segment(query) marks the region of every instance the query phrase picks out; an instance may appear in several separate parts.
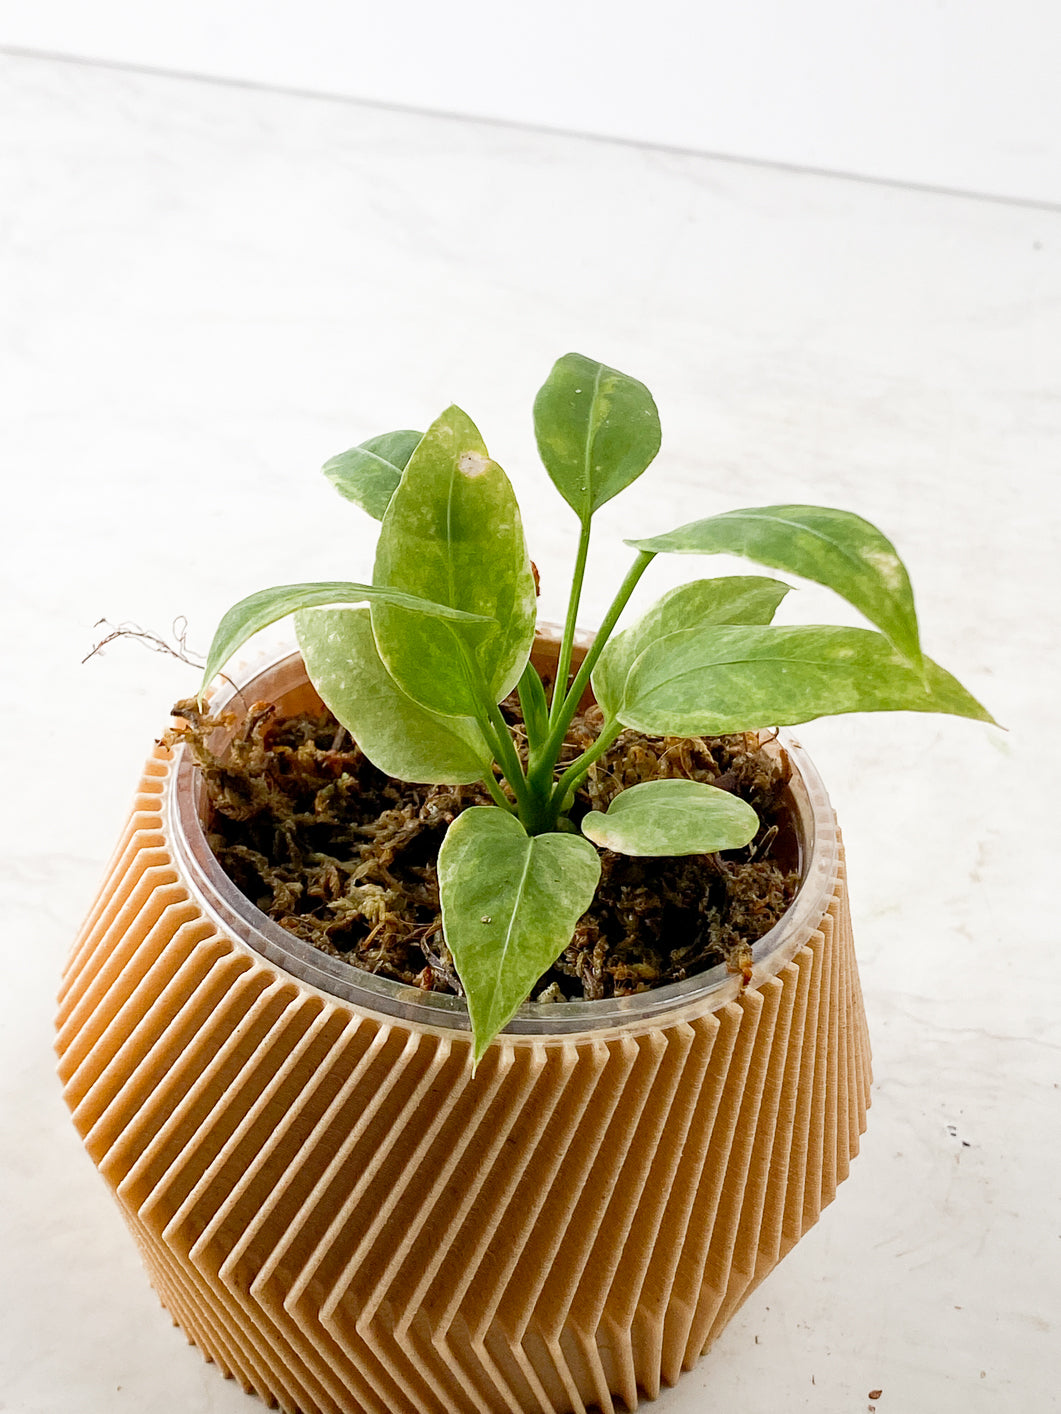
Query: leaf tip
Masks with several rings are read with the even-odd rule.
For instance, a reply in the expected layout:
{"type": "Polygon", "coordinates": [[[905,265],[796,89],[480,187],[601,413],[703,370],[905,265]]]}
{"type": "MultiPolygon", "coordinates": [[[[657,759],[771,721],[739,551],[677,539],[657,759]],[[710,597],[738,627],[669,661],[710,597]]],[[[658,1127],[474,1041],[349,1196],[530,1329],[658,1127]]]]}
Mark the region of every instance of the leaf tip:
{"type": "Polygon", "coordinates": [[[476,1077],[478,1068],[489,1049],[498,1032],[492,1031],[485,1035],[473,1022],[473,1033],[470,1057],[470,1076],[473,1081],[476,1077]]]}

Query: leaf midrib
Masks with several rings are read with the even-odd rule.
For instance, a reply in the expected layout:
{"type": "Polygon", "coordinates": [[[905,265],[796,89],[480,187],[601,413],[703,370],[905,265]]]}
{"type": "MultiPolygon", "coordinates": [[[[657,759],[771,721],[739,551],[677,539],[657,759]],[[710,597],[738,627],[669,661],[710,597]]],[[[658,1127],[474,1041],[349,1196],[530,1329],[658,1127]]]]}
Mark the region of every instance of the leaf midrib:
{"type": "MultiPolygon", "coordinates": [[[[791,520],[781,516],[758,514],[753,510],[724,513],[719,519],[732,522],[773,523],[793,530],[807,532],[835,550],[851,565],[863,572],[870,568],[864,559],[849,550],[842,544],[812,525],[802,522],[791,520]]],[[[885,585],[884,590],[890,600],[893,596],[885,585]]]]}
{"type": "MultiPolygon", "coordinates": [[[[719,668],[769,664],[790,664],[796,666],[810,666],[825,670],[833,670],[845,661],[840,659],[820,659],[798,655],[778,657],[728,657],[701,663],[655,681],[643,696],[660,691],[687,678],[719,668]]],[[[639,654],[631,665],[623,686],[623,708],[628,705],[626,696],[630,681],[640,660],[653,648],[681,634],[690,633],[690,629],[681,629],[657,639],[639,654]]],[[[906,660],[896,661],[892,659],[888,666],[895,669],[911,670],[906,660]]],[[[875,640],[878,636],[870,634],[870,638],[875,640]]],[[[869,632],[864,630],[853,630],[853,632],[869,632]]],[[[820,626],[828,629],[835,626],[820,626]]]]}
{"type": "Polygon", "coordinates": [[[505,963],[513,938],[516,919],[523,896],[527,879],[530,871],[535,842],[532,837],[525,852],[524,866],[514,894],[514,900],[505,934],[504,942],[497,959],[494,988],[495,997],[498,990],[505,971],[505,963]]]}
{"type": "Polygon", "coordinates": [[[590,415],[587,421],[587,432],[584,455],[585,502],[582,513],[584,517],[592,514],[594,498],[591,469],[591,453],[599,423],[596,417],[596,409],[600,386],[604,370],[603,364],[598,363],[594,381],[590,407],[590,415]]]}
{"type": "Polygon", "coordinates": [[[401,468],[376,452],[364,447],[353,449],[352,453],[342,454],[345,456],[351,456],[358,454],[369,458],[397,475],[400,480],[401,472],[401,468]]]}
{"type": "Polygon", "coordinates": [[[451,466],[447,493],[446,514],[446,544],[445,549],[446,561],[448,601],[451,607],[458,607],[454,602],[456,591],[456,581],[453,551],[453,533],[452,526],[456,479],[459,474],[459,454],[451,466]]]}

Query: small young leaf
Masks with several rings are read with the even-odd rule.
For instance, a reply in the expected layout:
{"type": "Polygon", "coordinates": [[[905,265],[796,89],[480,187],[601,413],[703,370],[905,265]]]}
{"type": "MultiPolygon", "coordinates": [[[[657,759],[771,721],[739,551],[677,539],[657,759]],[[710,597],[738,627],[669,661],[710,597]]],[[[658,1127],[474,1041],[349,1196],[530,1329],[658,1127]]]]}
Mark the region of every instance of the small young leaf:
{"type": "Polygon", "coordinates": [[[412,454],[422,437],[421,432],[401,430],[376,436],[351,449],[332,458],[322,468],[324,474],[345,498],[354,502],[375,519],[382,520],[392,495],[412,454]]]}
{"type": "Polygon", "coordinates": [[[356,604],[384,600],[412,615],[429,617],[461,623],[471,635],[480,637],[496,629],[491,619],[393,589],[348,582],[324,582],[279,586],[253,593],[232,606],[222,618],[210,647],[200,690],[200,697],[219,669],[256,633],[299,609],[342,604],[356,604]]]}
{"type": "Polygon", "coordinates": [[[918,669],[921,659],[917,619],[908,574],[893,545],[873,525],[852,513],[823,507],[800,505],[778,505],[738,510],[684,525],[669,533],[649,539],[626,541],[636,549],[658,553],[729,554],[744,556],[770,568],[792,573],[826,586],[848,600],[891,640],[900,653],[918,669]]]}
{"type": "Polygon", "coordinates": [[[297,637],[308,674],[325,704],[348,730],[370,761],[385,773],[405,781],[430,784],[464,784],[480,779],[491,766],[491,753],[476,723],[469,718],[442,717],[413,702],[393,681],[379,657],[372,632],[369,608],[349,609],[314,609],[297,612],[295,619],[297,637]]]}
{"type": "Polygon", "coordinates": [[[758,829],[759,820],[752,807],[735,795],[706,783],[678,778],[640,783],[621,792],[612,801],[606,813],[591,811],[582,819],[582,831],[594,844],[620,853],[637,856],[675,856],[706,853],[739,848],[753,839],[758,829]]]}
{"type": "Polygon", "coordinates": [[[590,842],[575,834],[550,833],[529,837],[518,820],[495,807],[473,807],[460,814],[448,830],[439,853],[438,870],[444,934],[467,996],[474,1037],[474,1058],[477,1063],[496,1033],[508,1023],[539,977],[550,967],[571,939],[576,922],[592,901],[600,873],[599,857],[590,842]]]}
{"type": "Polygon", "coordinates": [[[444,715],[471,716],[482,710],[483,692],[499,703],[516,685],[528,660],[536,618],[536,595],[517,502],[505,472],[489,458],[478,430],[462,410],[452,406],[433,423],[413,454],[384,516],[377,549],[373,582],[497,621],[494,632],[485,637],[465,622],[433,623],[383,599],[373,604],[372,625],[380,655],[392,677],[416,701],[444,715]]]}
{"type": "Polygon", "coordinates": [[[546,738],[548,728],[548,704],[543,684],[534,664],[528,662],[518,684],[519,698],[524,719],[524,725],[532,748],[546,738]]]}
{"type": "Polygon", "coordinates": [[[641,475],[659,451],[661,436],[657,410],[649,390],[637,380],[573,352],[558,360],[534,402],[534,423],[539,452],[551,480],[585,525],[594,512],[641,475]]]}
{"type": "Polygon", "coordinates": [[[633,665],[617,717],[625,725],[650,734],[696,735],[721,734],[804,722],[821,716],[860,711],[904,710],[948,713],[990,722],[991,716],[949,673],[925,657],[922,671],[915,670],[883,636],[869,630],[826,626],[725,626],[677,631],[647,647],[633,665]]]}
{"type": "Polygon", "coordinates": [[[594,669],[591,679],[598,704],[608,719],[617,716],[623,699],[626,680],[635,660],[651,643],[677,630],[725,624],[769,624],[781,601],[789,591],[789,586],[771,578],[752,576],[735,576],[689,582],[666,593],[629,629],[609,640],[594,669]]]}

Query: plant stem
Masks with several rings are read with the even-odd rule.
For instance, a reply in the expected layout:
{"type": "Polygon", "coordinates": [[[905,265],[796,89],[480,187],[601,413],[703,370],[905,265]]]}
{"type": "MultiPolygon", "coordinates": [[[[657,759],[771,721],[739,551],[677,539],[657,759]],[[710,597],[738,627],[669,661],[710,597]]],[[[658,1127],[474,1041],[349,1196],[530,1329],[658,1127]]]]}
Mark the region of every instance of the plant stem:
{"type": "Polygon", "coordinates": [[[516,814],[516,808],[504,793],[494,775],[492,769],[488,769],[482,776],[482,781],[497,805],[504,809],[509,813],[516,814]]]}
{"type": "Polygon", "coordinates": [[[526,826],[527,818],[535,814],[533,792],[529,787],[518,753],[513,742],[508,726],[496,705],[490,705],[487,710],[489,732],[488,739],[494,747],[497,761],[501,766],[506,780],[516,798],[520,816],[526,826]]]}
{"type": "Polygon", "coordinates": [[[556,717],[541,756],[543,764],[547,761],[550,772],[558,759],[566,733],[594,667],[634,589],[655,555],[649,551],[640,551],[618,591],[581,665],[556,717]]]}
{"type": "Polygon", "coordinates": [[[569,765],[554,787],[550,801],[550,809],[559,814],[562,810],[564,801],[569,793],[575,790],[591,765],[603,755],[623,730],[622,724],[616,718],[606,723],[595,743],[569,765]]]}
{"type": "Polygon", "coordinates": [[[552,690],[549,719],[550,727],[558,718],[566,699],[577,617],[587,560],[590,535],[590,520],[588,516],[581,524],[580,535],[566,619],[563,631],[555,679],[552,690]]]}
{"type": "MultiPolygon", "coordinates": [[[[473,686],[472,696],[475,718],[491,751],[516,799],[518,813],[521,819],[532,812],[532,794],[507,725],[473,660],[462,643],[458,644],[469,683],[473,686]]],[[[511,803],[505,800],[506,808],[511,809],[511,803]]]]}

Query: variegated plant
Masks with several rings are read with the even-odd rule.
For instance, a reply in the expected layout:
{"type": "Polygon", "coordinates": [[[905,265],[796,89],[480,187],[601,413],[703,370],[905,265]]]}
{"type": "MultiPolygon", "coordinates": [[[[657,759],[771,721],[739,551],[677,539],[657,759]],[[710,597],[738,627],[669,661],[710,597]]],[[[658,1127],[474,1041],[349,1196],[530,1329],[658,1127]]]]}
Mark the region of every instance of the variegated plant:
{"type": "Polygon", "coordinates": [[[589,812],[577,829],[567,817],[579,781],[627,725],[649,734],[689,736],[741,732],[852,711],[916,710],[992,719],[953,677],[922,654],[909,577],[892,544],[856,514],[814,506],[778,505],[718,514],[651,538],[627,541],[636,554],[578,672],[571,676],[572,650],[593,514],[646,470],[660,448],[659,418],[651,395],[640,382],[578,354],[558,360],[534,404],[535,434],[546,471],[580,521],[581,531],[555,686],[550,696],[529,659],[536,619],[536,589],[513,488],[466,413],[451,405],[423,435],[405,430],[379,436],[331,460],[323,470],[340,492],[382,522],[372,583],[298,584],[260,591],[225,614],[210,649],[203,687],[252,634],[292,612],[309,678],[370,760],[388,774],[419,783],[484,783],[497,805],[468,808],[450,826],[437,860],[444,933],[468,999],[476,1061],[566,946],[593,897],[601,869],[595,845],[630,854],[677,855],[739,848],[752,839],[759,824],[751,808],[727,792],[685,779],[637,785],[617,795],[606,813],[589,812]],[[692,581],[666,594],[633,626],[614,632],[633,590],[657,553],[731,554],[823,584],[849,600],[877,630],[834,626],[774,626],[771,619],[790,586],[772,578],[744,576],[692,581]],[[567,730],[589,682],[605,719],[597,741],[562,770],[558,764],[567,730]],[[525,766],[498,705],[518,688],[529,749],[525,766]]]}

